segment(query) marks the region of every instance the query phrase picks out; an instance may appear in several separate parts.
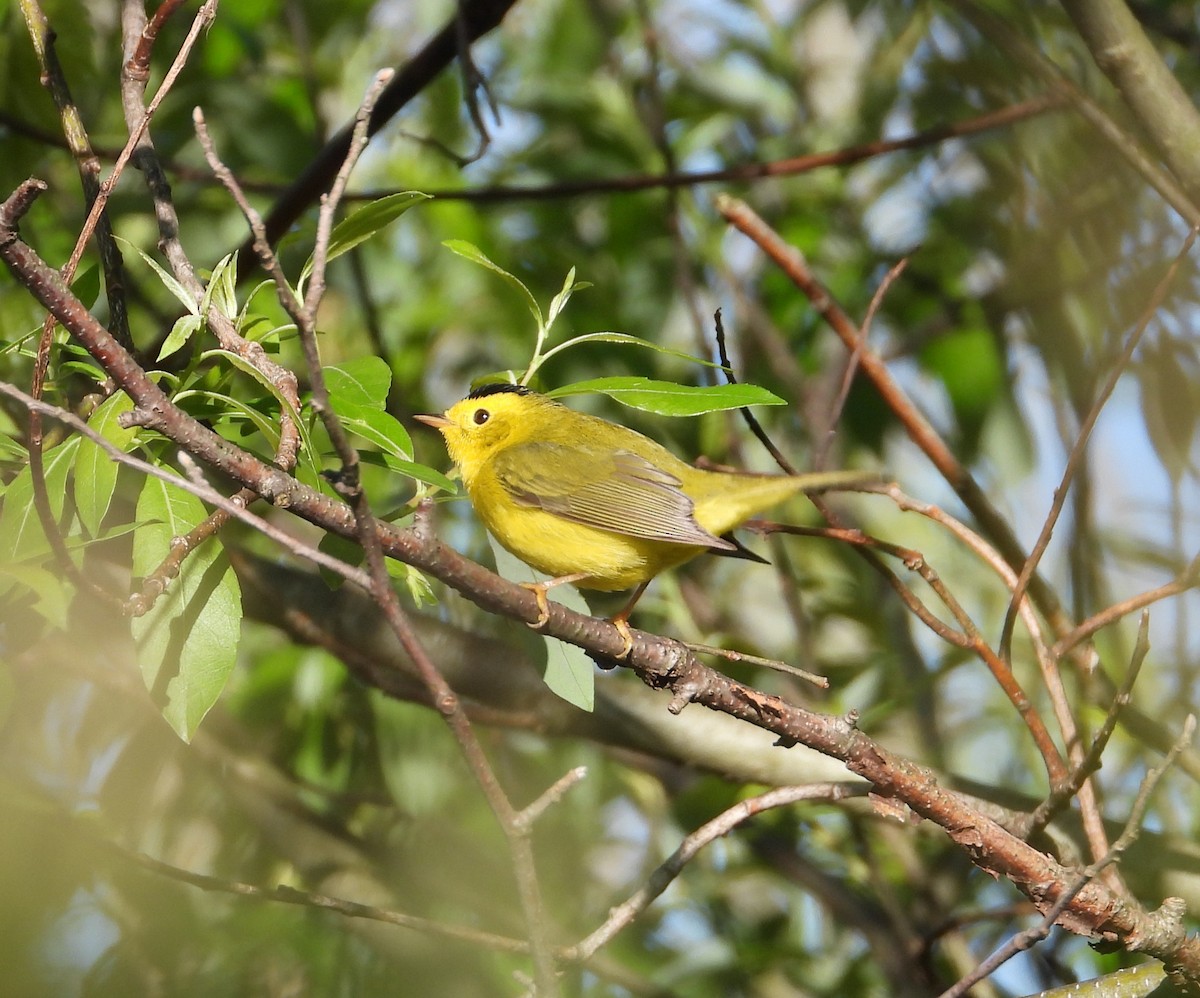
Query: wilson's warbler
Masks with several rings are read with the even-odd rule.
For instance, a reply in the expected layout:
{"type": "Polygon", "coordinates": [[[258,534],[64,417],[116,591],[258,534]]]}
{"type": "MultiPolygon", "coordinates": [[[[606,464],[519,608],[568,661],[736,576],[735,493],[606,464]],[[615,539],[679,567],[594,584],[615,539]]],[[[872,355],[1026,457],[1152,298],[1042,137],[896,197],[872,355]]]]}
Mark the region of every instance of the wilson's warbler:
{"type": "Polygon", "coordinates": [[[689,465],[657,443],[630,428],[572,410],[521,385],[491,384],[478,388],[441,415],[419,415],[415,418],[441,431],[473,505],[488,530],[512,554],[553,579],[524,585],[537,594],[541,616],[535,628],[548,620],[547,589],[566,582],[587,589],[613,592],[637,587],[628,604],[613,620],[626,641],[623,657],[633,646],[626,619],[652,577],[707,551],[747,556],[761,561],[724,535],[756,513],[803,490],[812,491],[863,482],[860,472],[834,472],[795,476],[767,475],[704,470],[689,465]]]}

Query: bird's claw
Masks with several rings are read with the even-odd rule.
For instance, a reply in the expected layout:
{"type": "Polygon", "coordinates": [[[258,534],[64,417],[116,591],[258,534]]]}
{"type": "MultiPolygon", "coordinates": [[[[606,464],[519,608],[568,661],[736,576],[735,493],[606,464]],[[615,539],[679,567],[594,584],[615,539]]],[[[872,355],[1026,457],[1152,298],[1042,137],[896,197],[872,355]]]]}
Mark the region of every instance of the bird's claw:
{"type": "Polygon", "coordinates": [[[624,643],[622,650],[615,658],[620,661],[625,661],[629,656],[632,650],[633,642],[631,631],[626,620],[621,617],[616,617],[611,621],[622,637],[624,643]]]}
{"type": "Polygon", "coordinates": [[[546,627],[549,619],[549,609],[547,595],[547,587],[542,583],[519,583],[521,587],[533,592],[537,600],[539,615],[537,620],[533,622],[526,621],[526,625],[532,629],[540,631],[546,627]]]}

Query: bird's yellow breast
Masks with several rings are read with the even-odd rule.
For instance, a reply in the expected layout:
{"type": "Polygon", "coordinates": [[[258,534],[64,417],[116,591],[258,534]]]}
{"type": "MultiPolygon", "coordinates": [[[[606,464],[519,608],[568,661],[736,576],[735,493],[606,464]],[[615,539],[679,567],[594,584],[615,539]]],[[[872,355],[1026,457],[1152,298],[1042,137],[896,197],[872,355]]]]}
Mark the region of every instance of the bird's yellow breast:
{"type": "Polygon", "coordinates": [[[648,581],[656,575],[701,553],[704,549],[697,546],[667,543],[624,535],[574,522],[539,508],[517,504],[485,467],[466,486],[473,505],[484,524],[500,544],[521,560],[543,573],[555,577],[587,572],[587,577],[575,583],[576,587],[609,592],[630,589],[648,581]]]}

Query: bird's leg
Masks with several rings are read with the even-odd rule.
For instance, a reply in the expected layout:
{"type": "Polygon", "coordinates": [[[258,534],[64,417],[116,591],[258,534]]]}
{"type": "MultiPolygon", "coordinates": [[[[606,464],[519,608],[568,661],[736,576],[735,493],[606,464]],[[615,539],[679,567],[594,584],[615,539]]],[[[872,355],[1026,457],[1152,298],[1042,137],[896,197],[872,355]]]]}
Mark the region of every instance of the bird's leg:
{"type": "Polygon", "coordinates": [[[539,612],[539,618],[533,623],[527,622],[527,626],[535,630],[540,630],[545,627],[548,621],[549,611],[547,593],[550,589],[563,584],[579,581],[588,577],[588,573],[579,572],[553,578],[544,582],[523,582],[518,584],[522,587],[529,590],[535,594],[539,612]]]}
{"type": "Polygon", "coordinates": [[[648,586],[649,579],[638,586],[627,603],[610,621],[616,628],[623,638],[624,646],[620,654],[615,657],[619,660],[627,659],[632,649],[633,641],[628,623],[628,619],[634,607],[648,586]]]}

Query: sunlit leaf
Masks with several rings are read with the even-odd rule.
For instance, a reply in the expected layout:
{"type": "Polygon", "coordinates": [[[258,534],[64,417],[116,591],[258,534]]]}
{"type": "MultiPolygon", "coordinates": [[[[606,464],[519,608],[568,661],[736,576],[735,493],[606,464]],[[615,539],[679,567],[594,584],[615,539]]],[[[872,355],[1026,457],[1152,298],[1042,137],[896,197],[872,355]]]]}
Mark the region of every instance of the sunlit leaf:
{"type": "Polygon", "coordinates": [[[323,372],[332,407],[338,414],[342,411],[339,406],[347,405],[371,407],[382,410],[385,406],[392,379],[391,369],[385,361],[376,356],[365,356],[335,365],[324,367],[323,372]]]}
{"type": "Polygon", "coordinates": [[[415,191],[407,191],[389,195],[356,209],[334,227],[331,237],[327,259],[332,260],[352,249],[388,225],[416,204],[429,199],[430,195],[415,191]]]}
{"type": "MultiPolygon", "coordinates": [[[[548,688],[558,696],[583,710],[590,712],[594,709],[594,664],[584,651],[576,646],[546,635],[543,640],[546,652],[546,662],[543,678],[548,688]]],[[[506,550],[489,534],[488,538],[495,560],[498,574],[507,579],[518,582],[546,581],[548,577],[534,570],[506,550]]],[[[592,613],[583,598],[575,588],[563,585],[552,590],[552,600],[580,613],[587,614],[592,613]]]]}
{"type": "MultiPolygon", "coordinates": [[[[165,719],[182,739],[188,741],[219,696],[235,664],[240,631],[241,611],[240,587],[218,540],[210,539],[186,555],[180,571],[148,613],[131,621],[138,663],[147,686],[161,706],[165,719]]],[[[156,478],[147,478],[136,506],[139,526],[134,535],[133,566],[135,577],[142,578],[153,572],[171,552],[173,538],[184,535],[204,518],[207,512],[198,498],[156,478]]]]}
{"type": "Polygon", "coordinates": [[[411,438],[402,424],[389,414],[376,409],[343,404],[343,411],[338,414],[344,428],[375,444],[383,451],[409,461],[413,455],[411,438]]]}
{"type": "Polygon", "coordinates": [[[183,405],[189,398],[198,397],[215,404],[219,409],[225,410],[222,418],[226,420],[243,419],[253,424],[272,448],[277,447],[279,440],[279,426],[253,405],[224,393],[193,390],[179,393],[175,398],[176,404],[183,405]]]}
{"type": "Polygon", "coordinates": [[[786,405],[785,400],[760,387],[746,384],[727,384],[712,386],[687,386],[639,377],[608,377],[579,382],[561,387],[548,393],[552,397],[558,398],[592,392],[604,394],[625,405],[641,410],[669,416],[693,416],[705,413],[739,408],[752,405],[786,405]]]}
{"type": "MultiPolygon", "coordinates": [[[[87,438],[81,438],[75,463],[73,484],[76,503],[81,523],[89,535],[96,535],[110,505],[117,481],[119,465],[100,445],[87,438]]],[[[133,446],[137,430],[121,426],[119,420],[121,414],[134,410],[133,401],[123,392],[117,392],[100,405],[92,414],[88,421],[90,427],[119,449],[128,452],[133,446]]]]}
{"type": "Polygon", "coordinates": [[[161,282],[172,294],[190,313],[198,315],[202,314],[194,297],[170,274],[159,265],[155,260],[132,243],[120,237],[114,237],[123,246],[138,254],[157,274],[161,282]]]}
{"type": "Polygon", "coordinates": [[[575,282],[575,270],[573,266],[568,272],[564,281],[562,289],[555,295],[549,306],[546,321],[547,326],[553,325],[561,311],[569,301],[574,292],[593,286],[588,282],[575,282]]]}
{"type": "Polygon", "coordinates": [[[236,279],[236,254],[228,254],[219,261],[210,278],[201,303],[200,311],[202,316],[207,316],[210,308],[214,303],[220,313],[231,319],[237,314],[235,283],[236,279]]]}
{"type": "MultiPolygon", "coordinates": [[[[0,511],[0,562],[20,561],[49,550],[49,545],[36,510],[33,493],[32,473],[27,465],[18,474],[5,491],[3,505],[0,511]]],[[[43,454],[43,469],[47,499],[54,519],[61,524],[67,492],[67,476],[74,463],[81,438],[72,437],[43,454]]]]}
{"type": "Polygon", "coordinates": [[[539,332],[547,327],[537,300],[524,283],[516,277],[493,262],[474,245],[463,240],[446,240],[442,244],[455,253],[492,271],[500,276],[520,293],[535,320],[539,332]]]}
{"type": "Polygon", "coordinates": [[[176,352],[186,344],[201,327],[204,321],[197,315],[188,313],[177,319],[159,351],[157,359],[160,361],[176,352]]]}
{"type": "Polygon", "coordinates": [[[307,425],[301,418],[289,399],[285,397],[264,373],[248,361],[236,354],[222,349],[217,349],[204,352],[202,359],[218,357],[250,376],[270,393],[280,404],[282,410],[290,414],[297,425],[301,441],[301,456],[311,457],[315,452],[308,432],[307,425]]]}

